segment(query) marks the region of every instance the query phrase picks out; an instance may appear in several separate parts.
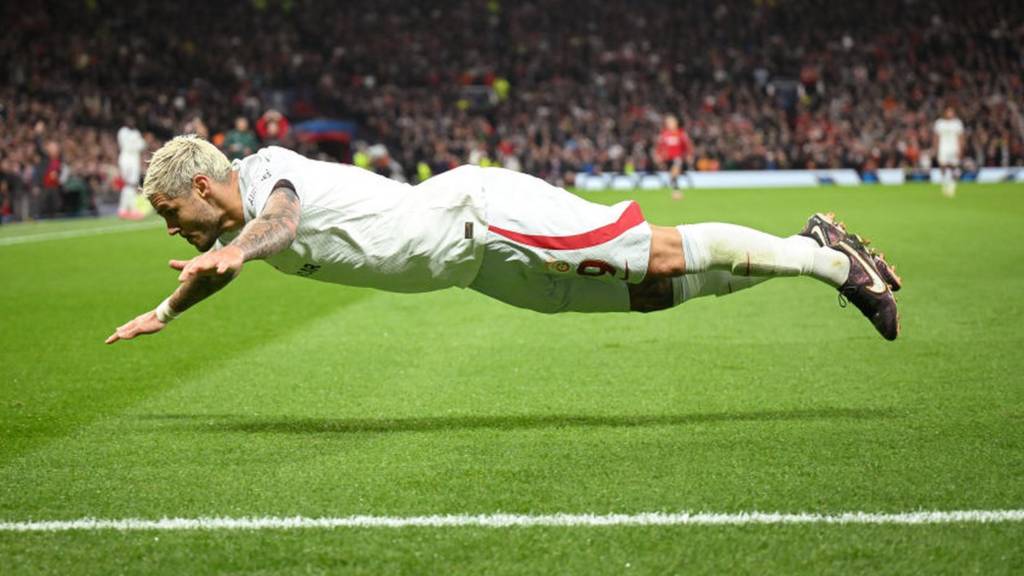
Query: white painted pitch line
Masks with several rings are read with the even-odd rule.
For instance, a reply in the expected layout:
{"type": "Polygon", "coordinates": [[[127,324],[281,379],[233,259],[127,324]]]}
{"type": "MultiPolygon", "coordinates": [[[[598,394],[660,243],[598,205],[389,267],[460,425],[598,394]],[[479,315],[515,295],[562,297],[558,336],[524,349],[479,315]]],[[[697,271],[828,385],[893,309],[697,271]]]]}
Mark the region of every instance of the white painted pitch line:
{"type": "Polygon", "coordinates": [[[1024,522],[1024,509],[1004,510],[922,511],[898,513],[849,512],[836,514],[786,513],[755,512],[726,514],[716,513],[653,513],[596,515],[586,514],[525,515],[521,514],[442,515],[402,517],[374,516],[322,517],[215,517],[144,519],[104,519],[84,518],[76,520],[0,522],[0,532],[49,532],[110,530],[129,531],[171,530],[175,531],[234,530],[427,527],[434,528],[459,527],[503,528],[518,527],[682,526],[827,524],[834,525],[913,525],[1024,522]]]}
{"type": "Polygon", "coordinates": [[[54,240],[90,236],[155,228],[162,226],[162,222],[144,222],[91,228],[23,235],[8,237],[0,237],[0,246],[5,246],[54,240]]]}

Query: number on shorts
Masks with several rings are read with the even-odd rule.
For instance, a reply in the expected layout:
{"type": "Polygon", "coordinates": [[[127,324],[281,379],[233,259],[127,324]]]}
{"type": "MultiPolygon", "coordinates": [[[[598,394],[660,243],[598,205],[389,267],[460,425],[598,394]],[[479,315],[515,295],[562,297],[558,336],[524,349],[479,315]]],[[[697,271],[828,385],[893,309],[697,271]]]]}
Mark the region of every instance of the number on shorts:
{"type": "Polygon", "coordinates": [[[577,268],[577,274],[584,276],[600,276],[607,274],[615,276],[616,272],[615,268],[607,262],[599,260],[585,260],[580,262],[577,268]]]}

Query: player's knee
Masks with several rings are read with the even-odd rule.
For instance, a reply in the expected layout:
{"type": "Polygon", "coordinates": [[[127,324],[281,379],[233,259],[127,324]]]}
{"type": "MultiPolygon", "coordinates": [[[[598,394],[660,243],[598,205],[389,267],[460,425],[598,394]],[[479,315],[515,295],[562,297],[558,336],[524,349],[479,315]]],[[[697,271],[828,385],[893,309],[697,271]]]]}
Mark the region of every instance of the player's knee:
{"type": "Polygon", "coordinates": [[[671,308],[674,304],[672,280],[668,278],[652,278],[639,284],[629,285],[630,309],[638,312],[647,313],[671,308]]]}
{"type": "Polygon", "coordinates": [[[647,271],[647,278],[658,278],[662,279],[680,275],[685,272],[685,262],[682,245],[682,239],[678,229],[671,227],[652,226],[651,248],[647,271]]]}

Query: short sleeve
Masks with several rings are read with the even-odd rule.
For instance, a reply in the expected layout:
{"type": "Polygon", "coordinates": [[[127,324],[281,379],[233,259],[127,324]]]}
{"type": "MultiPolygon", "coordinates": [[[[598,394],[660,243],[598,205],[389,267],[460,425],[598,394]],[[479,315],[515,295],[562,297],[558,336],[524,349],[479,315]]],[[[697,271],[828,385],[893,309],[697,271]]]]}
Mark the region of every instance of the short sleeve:
{"type": "Polygon", "coordinates": [[[245,167],[250,171],[246,178],[250,184],[243,197],[243,203],[246,214],[250,219],[258,217],[262,212],[273,190],[280,186],[291,188],[301,199],[302,195],[302,180],[301,167],[298,160],[302,157],[283,148],[272,147],[260,150],[257,154],[258,160],[245,167]]]}

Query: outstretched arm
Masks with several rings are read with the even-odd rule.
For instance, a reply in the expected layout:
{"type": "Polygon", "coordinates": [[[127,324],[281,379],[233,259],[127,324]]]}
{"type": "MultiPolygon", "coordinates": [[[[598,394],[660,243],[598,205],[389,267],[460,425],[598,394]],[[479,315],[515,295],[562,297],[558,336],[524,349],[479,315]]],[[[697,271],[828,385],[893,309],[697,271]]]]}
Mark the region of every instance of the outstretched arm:
{"type": "MultiPolygon", "coordinates": [[[[233,275],[228,274],[196,276],[181,283],[172,295],[163,302],[155,309],[145,313],[118,328],[106,339],[105,344],[111,344],[121,340],[131,339],[137,336],[155,333],[161,330],[180,313],[219,290],[233,279],[233,275]]],[[[171,261],[171,266],[175,268],[175,263],[180,261],[171,261]]]]}
{"type": "Polygon", "coordinates": [[[178,315],[219,290],[239,274],[246,261],[268,257],[288,247],[295,239],[300,216],[301,205],[291,183],[282,180],[271,194],[261,215],[247,224],[240,235],[228,247],[209,251],[188,261],[171,260],[169,266],[180,271],[179,278],[180,285],[170,297],[153,310],[139,316],[120,327],[105,340],[107,344],[141,335],[156,333],[178,315]]]}

